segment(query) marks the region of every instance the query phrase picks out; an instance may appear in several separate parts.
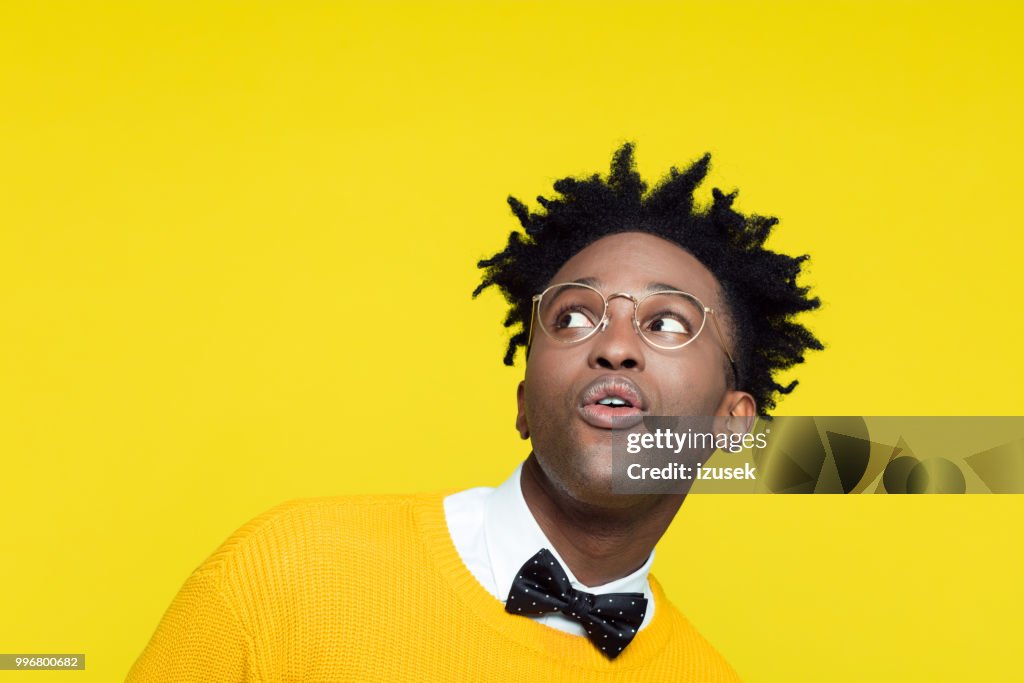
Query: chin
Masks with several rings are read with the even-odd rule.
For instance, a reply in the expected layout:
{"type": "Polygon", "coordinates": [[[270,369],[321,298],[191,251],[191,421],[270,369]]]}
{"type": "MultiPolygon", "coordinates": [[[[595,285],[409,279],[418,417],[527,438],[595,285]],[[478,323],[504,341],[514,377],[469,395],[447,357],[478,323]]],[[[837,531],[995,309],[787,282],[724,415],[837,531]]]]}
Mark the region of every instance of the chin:
{"type": "Polygon", "coordinates": [[[607,445],[581,454],[572,474],[571,481],[567,482],[567,493],[576,500],[585,504],[608,509],[628,506],[631,496],[613,494],[613,473],[611,449],[607,445]]]}
{"type": "Polygon", "coordinates": [[[548,432],[534,433],[532,445],[541,469],[552,486],[564,497],[585,505],[610,509],[626,507],[631,496],[613,494],[613,465],[611,433],[602,431],[595,435],[596,429],[577,426],[550,439],[542,438],[548,432]],[[544,454],[557,454],[557,457],[545,457],[544,454]]]}

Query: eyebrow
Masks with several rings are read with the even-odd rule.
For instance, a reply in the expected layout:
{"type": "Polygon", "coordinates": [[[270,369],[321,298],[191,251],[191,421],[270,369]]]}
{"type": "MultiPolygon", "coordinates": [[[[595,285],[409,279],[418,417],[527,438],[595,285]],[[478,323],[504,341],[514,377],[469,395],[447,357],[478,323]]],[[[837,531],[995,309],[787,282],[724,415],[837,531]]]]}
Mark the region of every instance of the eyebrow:
{"type": "MultiPolygon", "coordinates": [[[[646,293],[650,293],[666,291],[687,291],[675,286],[658,282],[652,282],[647,285],[644,291],[646,293]]],[[[590,286],[598,289],[602,288],[603,283],[599,278],[591,277],[586,277],[573,280],[571,282],[590,286]]]]}

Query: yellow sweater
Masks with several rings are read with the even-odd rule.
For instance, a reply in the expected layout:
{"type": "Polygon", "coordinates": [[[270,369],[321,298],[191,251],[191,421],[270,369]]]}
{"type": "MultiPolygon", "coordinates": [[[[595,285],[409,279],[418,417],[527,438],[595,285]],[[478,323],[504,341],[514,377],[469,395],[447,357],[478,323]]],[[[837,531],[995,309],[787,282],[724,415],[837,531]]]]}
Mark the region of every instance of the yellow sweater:
{"type": "Polygon", "coordinates": [[[443,507],[444,494],[317,498],[289,501],[261,515],[238,530],[187,579],[127,677],[127,681],[307,681],[321,683],[332,681],[620,681],[664,683],[668,681],[737,681],[736,673],[669,602],[653,574],[649,580],[656,604],[654,618],[615,661],[604,658],[588,640],[506,613],[502,603],[484,590],[463,564],[448,534],[443,507]]]}

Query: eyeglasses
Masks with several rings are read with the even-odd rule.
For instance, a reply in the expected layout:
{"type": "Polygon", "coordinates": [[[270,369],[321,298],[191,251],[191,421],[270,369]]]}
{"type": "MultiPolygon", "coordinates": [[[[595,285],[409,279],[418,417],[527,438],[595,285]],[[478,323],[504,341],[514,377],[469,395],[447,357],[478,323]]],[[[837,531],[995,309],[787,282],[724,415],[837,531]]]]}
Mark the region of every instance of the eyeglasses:
{"type": "Polygon", "coordinates": [[[710,315],[722,349],[729,360],[737,387],[739,383],[738,371],[732,355],[727,347],[714,310],[706,306],[692,294],[673,290],[653,292],[639,299],[627,293],[614,293],[607,297],[591,286],[579,283],[562,283],[552,285],[532,298],[531,320],[527,348],[532,344],[534,320],[538,322],[542,331],[553,340],[566,344],[582,342],[608,327],[610,320],[608,313],[609,301],[615,298],[626,298],[634,304],[633,327],[645,342],[657,349],[670,350],[682,348],[696,340],[703,330],[710,315]]]}

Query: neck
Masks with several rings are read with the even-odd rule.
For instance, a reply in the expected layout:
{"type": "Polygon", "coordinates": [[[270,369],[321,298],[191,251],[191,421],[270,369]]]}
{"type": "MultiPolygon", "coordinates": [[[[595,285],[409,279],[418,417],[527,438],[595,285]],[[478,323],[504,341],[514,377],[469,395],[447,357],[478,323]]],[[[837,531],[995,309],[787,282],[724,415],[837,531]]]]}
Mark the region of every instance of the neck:
{"type": "Polygon", "coordinates": [[[532,452],[522,468],[521,485],[524,498],[537,523],[578,580],[587,586],[599,586],[628,575],[643,565],[671,522],[685,498],[685,494],[659,495],[636,497],[636,504],[621,508],[607,508],[586,504],[570,498],[556,488],[544,473],[532,452]]]}

